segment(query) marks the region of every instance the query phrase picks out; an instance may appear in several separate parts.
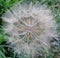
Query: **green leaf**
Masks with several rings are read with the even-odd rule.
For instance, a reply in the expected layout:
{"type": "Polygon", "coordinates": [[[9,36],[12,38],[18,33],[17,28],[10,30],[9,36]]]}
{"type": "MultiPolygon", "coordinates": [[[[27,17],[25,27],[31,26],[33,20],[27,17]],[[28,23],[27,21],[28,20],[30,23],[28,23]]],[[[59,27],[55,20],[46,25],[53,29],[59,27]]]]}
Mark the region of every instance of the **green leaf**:
{"type": "Polygon", "coordinates": [[[0,51],[0,58],[6,58],[6,57],[2,51],[0,51]]]}
{"type": "Polygon", "coordinates": [[[4,34],[0,34],[0,44],[6,40],[6,36],[4,34]]]}

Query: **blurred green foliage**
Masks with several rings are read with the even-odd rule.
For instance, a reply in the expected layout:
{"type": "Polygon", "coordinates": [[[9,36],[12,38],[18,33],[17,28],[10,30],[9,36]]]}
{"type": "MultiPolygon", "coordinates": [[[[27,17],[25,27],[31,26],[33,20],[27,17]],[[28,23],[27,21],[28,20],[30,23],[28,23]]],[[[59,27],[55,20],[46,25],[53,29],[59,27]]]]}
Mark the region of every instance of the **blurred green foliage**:
{"type": "Polygon", "coordinates": [[[2,51],[0,51],[0,58],[6,58],[6,57],[2,51]]]}
{"type": "Polygon", "coordinates": [[[15,4],[19,1],[21,0],[0,0],[0,15],[5,12],[7,8],[9,8],[15,4]]]}
{"type": "Polygon", "coordinates": [[[0,34],[0,45],[4,40],[5,42],[6,38],[5,34],[0,34]]]}

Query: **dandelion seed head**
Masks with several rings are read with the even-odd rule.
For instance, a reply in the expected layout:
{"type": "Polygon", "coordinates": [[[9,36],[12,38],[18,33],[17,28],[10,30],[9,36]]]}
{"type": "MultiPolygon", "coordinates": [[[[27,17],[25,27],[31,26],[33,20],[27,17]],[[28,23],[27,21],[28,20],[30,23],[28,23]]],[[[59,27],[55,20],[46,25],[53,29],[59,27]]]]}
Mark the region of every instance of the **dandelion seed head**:
{"type": "MultiPolygon", "coordinates": [[[[13,7],[9,10],[8,9],[4,15],[2,15],[3,20],[7,22],[8,24],[6,28],[4,28],[4,29],[9,36],[8,37],[9,41],[7,41],[12,43],[10,44],[15,46],[14,47],[15,53],[16,51],[19,55],[23,50],[24,53],[31,54],[33,55],[35,52],[35,48],[36,50],[37,46],[40,46],[47,50],[49,47],[50,49],[50,43],[49,42],[52,38],[53,37],[57,36],[55,30],[56,32],[56,24],[54,18],[50,9],[49,9],[44,5],[34,4],[34,6],[31,2],[28,6],[28,4],[24,5],[25,4],[19,4],[13,7]]],[[[34,56],[31,57],[34,58],[34,56]]]]}

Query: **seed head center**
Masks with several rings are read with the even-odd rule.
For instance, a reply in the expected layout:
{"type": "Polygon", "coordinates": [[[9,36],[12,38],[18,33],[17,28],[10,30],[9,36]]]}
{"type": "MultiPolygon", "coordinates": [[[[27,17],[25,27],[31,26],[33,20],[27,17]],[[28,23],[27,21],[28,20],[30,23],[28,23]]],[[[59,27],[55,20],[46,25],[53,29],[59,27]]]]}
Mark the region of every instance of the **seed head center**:
{"type": "Polygon", "coordinates": [[[32,32],[33,30],[34,29],[30,26],[29,26],[25,29],[29,32],[32,32]]]}

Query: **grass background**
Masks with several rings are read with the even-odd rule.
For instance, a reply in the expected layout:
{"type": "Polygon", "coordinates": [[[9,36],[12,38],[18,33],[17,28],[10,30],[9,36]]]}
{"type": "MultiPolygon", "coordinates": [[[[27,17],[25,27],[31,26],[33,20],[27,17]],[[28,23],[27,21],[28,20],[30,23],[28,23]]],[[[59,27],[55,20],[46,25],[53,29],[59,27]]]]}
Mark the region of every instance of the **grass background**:
{"type": "MultiPolygon", "coordinates": [[[[17,58],[17,57],[15,57],[15,54],[13,55],[13,53],[10,52],[10,50],[8,50],[9,48],[8,47],[5,47],[3,46],[4,45],[6,44],[5,42],[6,42],[7,38],[2,28],[3,25],[3,20],[1,19],[2,14],[5,13],[6,9],[8,9],[19,2],[25,2],[28,3],[32,1],[34,3],[38,2],[42,4],[46,4],[48,6],[48,8],[50,8],[53,13],[53,15],[54,15],[56,22],[56,23],[59,26],[57,27],[57,32],[60,37],[60,0],[0,0],[0,58],[9,58],[10,57],[10,58],[17,58]]],[[[47,58],[60,58],[58,57],[60,55],[59,51],[60,52],[60,41],[59,40],[53,40],[51,42],[53,46],[51,47],[51,50],[49,50],[49,55],[47,56],[47,58]],[[53,43],[55,43],[54,45],[53,43]]],[[[59,37],[58,38],[59,38],[59,37]]],[[[10,48],[11,49],[11,48],[10,48]]],[[[22,57],[23,58],[23,57],[22,57]]],[[[44,58],[45,58],[45,57],[44,58]]]]}

